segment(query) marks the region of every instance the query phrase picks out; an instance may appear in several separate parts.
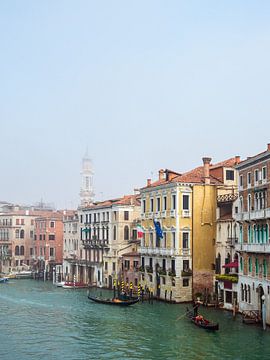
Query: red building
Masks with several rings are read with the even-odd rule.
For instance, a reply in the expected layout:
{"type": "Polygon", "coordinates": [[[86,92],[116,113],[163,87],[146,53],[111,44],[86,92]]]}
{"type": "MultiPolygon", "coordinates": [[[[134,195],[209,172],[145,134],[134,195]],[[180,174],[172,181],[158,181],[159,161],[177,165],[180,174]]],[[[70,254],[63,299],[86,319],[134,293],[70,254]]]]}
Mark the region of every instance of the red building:
{"type": "Polygon", "coordinates": [[[35,219],[34,249],[35,263],[35,268],[37,272],[45,273],[47,278],[52,279],[53,275],[53,270],[56,265],[62,265],[63,261],[63,220],[70,215],[75,213],[72,211],[57,211],[48,213],[44,216],[39,217],[35,219]]]}

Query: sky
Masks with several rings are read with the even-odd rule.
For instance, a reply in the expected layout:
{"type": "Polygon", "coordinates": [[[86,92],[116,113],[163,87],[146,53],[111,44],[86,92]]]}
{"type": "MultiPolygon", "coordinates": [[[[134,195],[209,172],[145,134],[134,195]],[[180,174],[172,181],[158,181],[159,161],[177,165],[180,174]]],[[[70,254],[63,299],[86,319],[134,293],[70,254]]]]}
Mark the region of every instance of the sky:
{"type": "Polygon", "coordinates": [[[96,200],[103,200],[133,193],[134,189],[144,186],[147,178],[156,178],[159,169],[168,168],[182,173],[202,164],[202,156],[209,156],[216,162],[238,155],[244,158],[265,150],[270,140],[270,103],[269,99],[270,81],[270,1],[257,0],[205,0],[171,1],[147,0],[128,1],[54,0],[40,1],[2,0],[0,4],[0,155],[1,163],[0,200],[30,205],[41,200],[54,203],[57,208],[76,208],[79,203],[81,160],[87,149],[93,163],[96,200]]]}

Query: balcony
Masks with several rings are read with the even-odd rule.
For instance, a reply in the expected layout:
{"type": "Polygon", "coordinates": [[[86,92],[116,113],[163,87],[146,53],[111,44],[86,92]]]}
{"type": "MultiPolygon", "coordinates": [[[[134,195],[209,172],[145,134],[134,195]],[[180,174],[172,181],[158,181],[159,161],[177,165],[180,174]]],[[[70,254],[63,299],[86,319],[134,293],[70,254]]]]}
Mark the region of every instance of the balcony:
{"type": "Polygon", "coordinates": [[[190,256],[191,254],[191,249],[187,248],[182,249],[180,251],[180,255],[183,256],[190,256]]]}
{"type": "Polygon", "coordinates": [[[236,246],[234,245],[238,244],[238,238],[236,237],[228,237],[227,240],[227,244],[230,246],[236,246]]]}
{"type": "Polygon", "coordinates": [[[161,212],[161,216],[162,218],[166,218],[166,210],[165,210],[161,212]]]}
{"type": "Polygon", "coordinates": [[[166,269],[160,268],[159,268],[157,272],[160,276],[166,276],[167,274],[167,273],[166,269]]]}
{"type": "Polygon", "coordinates": [[[225,282],[238,283],[238,275],[234,274],[223,274],[221,275],[216,275],[216,280],[225,282]]]}
{"type": "Polygon", "coordinates": [[[176,215],[176,210],[171,210],[170,213],[170,217],[174,217],[175,219],[176,215]]]}
{"type": "Polygon", "coordinates": [[[176,272],[175,269],[170,269],[168,273],[169,276],[171,277],[175,277],[176,276],[176,272]]]}
{"type": "Polygon", "coordinates": [[[218,195],[217,198],[217,203],[222,203],[231,202],[235,201],[238,197],[238,194],[229,193],[227,194],[218,195]]]}
{"type": "Polygon", "coordinates": [[[261,253],[270,253],[270,244],[260,243],[262,244],[251,244],[244,243],[240,244],[236,244],[235,246],[235,250],[240,252],[244,252],[261,253]]]}
{"type": "Polygon", "coordinates": [[[191,216],[191,212],[188,210],[183,210],[182,213],[182,217],[185,218],[190,218],[191,216]]]}
{"type": "Polygon", "coordinates": [[[192,276],[192,270],[190,269],[186,269],[181,271],[181,276],[183,277],[187,277],[192,276]]]}
{"type": "Polygon", "coordinates": [[[49,256],[49,261],[55,261],[55,256],[49,256]]]}
{"type": "Polygon", "coordinates": [[[146,269],[147,273],[153,273],[153,268],[150,266],[146,266],[146,269]]]}
{"type": "Polygon", "coordinates": [[[265,208],[267,209],[255,210],[248,212],[243,212],[235,214],[234,215],[234,219],[237,221],[246,221],[263,219],[270,218],[270,208],[265,208]]]}

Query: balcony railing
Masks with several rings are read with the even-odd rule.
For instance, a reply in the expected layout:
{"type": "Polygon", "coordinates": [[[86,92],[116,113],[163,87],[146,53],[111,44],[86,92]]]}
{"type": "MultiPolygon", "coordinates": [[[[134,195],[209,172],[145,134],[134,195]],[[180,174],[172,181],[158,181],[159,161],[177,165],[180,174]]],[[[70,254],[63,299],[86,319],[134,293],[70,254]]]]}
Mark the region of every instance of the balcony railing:
{"type": "Polygon", "coordinates": [[[187,270],[182,270],[181,272],[181,276],[184,277],[192,276],[192,270],[190,269],[185,269],[187,270]]]}
{"type": "Polygon", "coordinates": [[[217,202],[219,203],[228,202],[232,202],[236,200],[238,196],[238,194],[234,194],[230,193],[229,194],[225,194],[219,195],[217,197],[217,202]]]}
{"type": "Polygon", "coordinates": [[[235,246],[235,244],[238,244],[238,238],[236,237],[228,237],[227,240],[227,244],[231,246],[235,246]]]}
{"type": "Polygon", "coordinates": [[[238,275],[235,275],[224,274],[220,275],[216,275],[216,280],[222,281],[224,282],[228,281],[234,283],[238,283],[238,275]]]}
{"type": "Polygon", "coordinates": [[[235,244],[235,250],[238,251],[258,253],[270,253],[270,244],[260,243],[262,244],[254,243],[256,244],[251,243],[247,244],[248,243],[244,243],[240,244],[235,244]]]}
{"type": "Polygon", "coordinates": [[[236,221],[246,221],[263,219],[270,218],[270,208],[265,208],[267,209],[253,210],[245,212],[241,212],[233,215],[236,221]]]}
{"type": "Polygon", "coordinates": [[[146,271],[149,273],[153,273],[153,268],[150,266],[146,266],[146,271]]]}

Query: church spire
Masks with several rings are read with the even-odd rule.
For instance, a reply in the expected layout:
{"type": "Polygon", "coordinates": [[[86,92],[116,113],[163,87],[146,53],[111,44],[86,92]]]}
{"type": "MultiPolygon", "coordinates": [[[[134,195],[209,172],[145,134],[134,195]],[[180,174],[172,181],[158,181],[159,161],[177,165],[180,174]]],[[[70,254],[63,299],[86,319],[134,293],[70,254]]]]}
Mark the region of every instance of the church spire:
{"type": "Polygon", "coordinates": [[[93,177],[94,173],[93,171],[92,162],[88,154],[88,148],[82,160],[81,182],[80,197],[81,205],[85,205],[88,203],[92,203],[94,198],[93,183],[93,177]]]}

